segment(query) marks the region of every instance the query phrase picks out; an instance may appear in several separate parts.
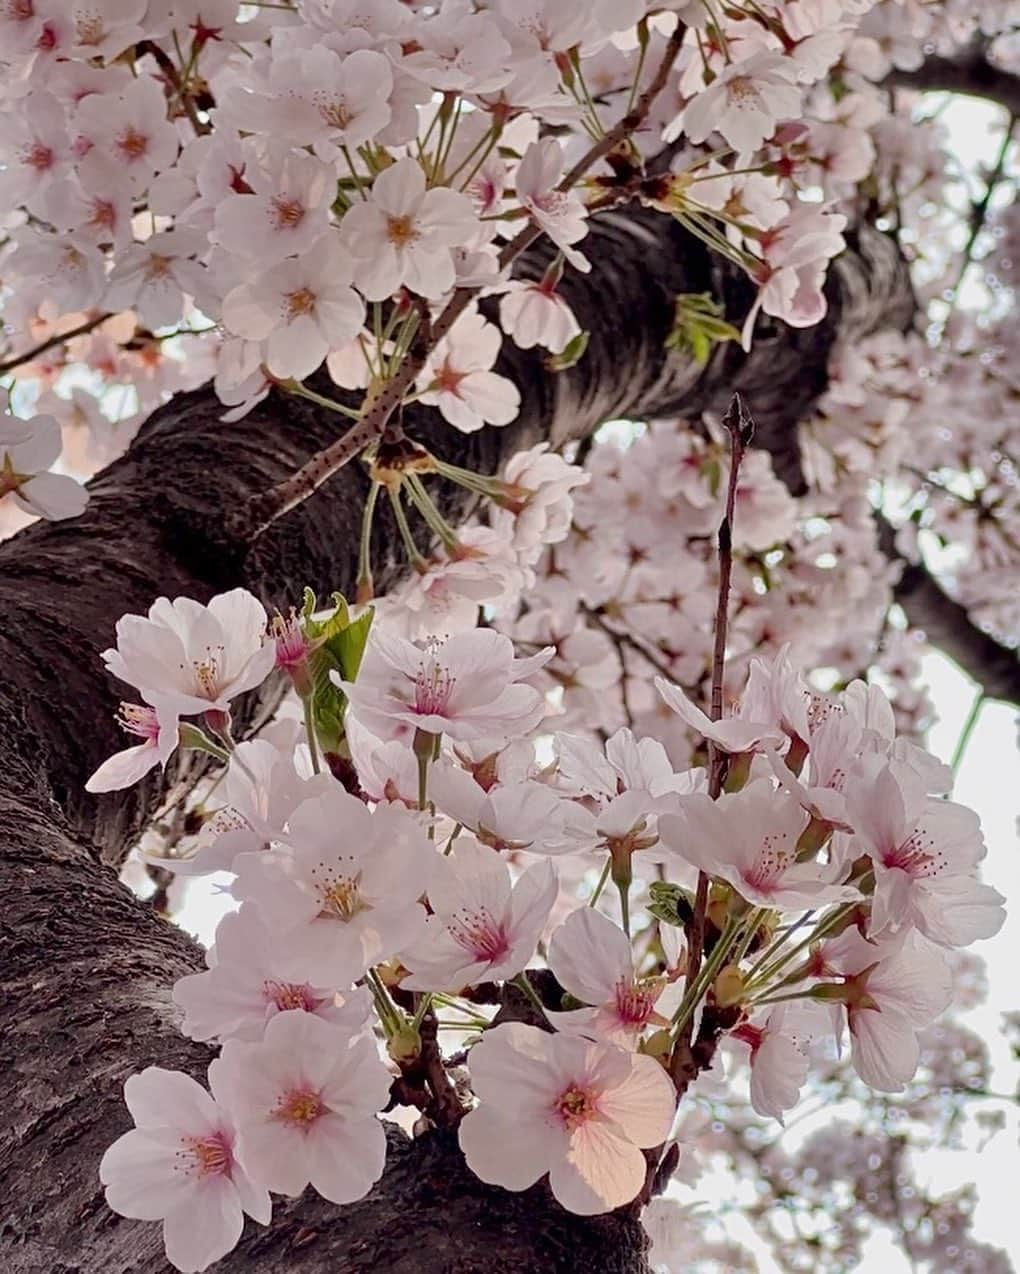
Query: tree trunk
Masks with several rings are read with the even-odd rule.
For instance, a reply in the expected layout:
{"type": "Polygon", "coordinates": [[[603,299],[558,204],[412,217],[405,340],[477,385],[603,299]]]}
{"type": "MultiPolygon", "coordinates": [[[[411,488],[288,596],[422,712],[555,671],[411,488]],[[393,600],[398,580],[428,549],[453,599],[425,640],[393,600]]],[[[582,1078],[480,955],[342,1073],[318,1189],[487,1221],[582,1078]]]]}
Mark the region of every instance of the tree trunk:
{"type": "MultiPolygon", "coordinates": [[[[223,514],[285,476],[338,433],[337,419],[295,399],[273,395],[242,421],[228,426],[210,389],[175,398],[146,424],[128,454],[94,480],[88,511],[70,524],[37,524],[0,546],[0,899],[0,1004],[0,1267],[11,1274],[115,1274],[166,1270],[159,1227],[115,1218],[103,1202],[96,1169],[103,1150],[129,1123],[121,1088],[128,1074],[153,1063],[202,1075],[212,1053],[176,1033],[172,980],[202,963],[196,945],[119,885],[113,868],[183,774],[179,766],[122,794],[93,798],[82,789],[89,772],[122,743],[112,719],[121,688],[104,675],[99,657],[123,612],[144,612],[159,593],[204,598],[240,583],[280,608],[298,599],[302,585],[351,590],[366,477],[353,463],[252,545],[229,541],[223,514]]],[[[522,445],[582,437],[607,418],[720,409],[736,387],[744,390],[759,423],[759,440],[797,480],[796,422],[824,388],[826,358],[835,339],[905,322],[912,304],[904,270],[892,243],[866,227],[831,273],[829,318],[808,332],[765,326],[749,359],[733,346],[718,349],[705,370],[665,352],[677,293],[712,291],[738,324],[752,299],[748,283],[663,216],[601,216],[584,247],[596,265],[590,277],[570,275],[566,290],[592,342],[579,366],[553,376],[536,354],[508,346],[500,367],[523,391],[521,416],[511,427],[464,437],[419,410],[406,413],[406,429],[455,462],[492,471],[522,445]]],[[[646,1269],[642,1231],[632,1209],[592,1220],[563,1213],[542,1184],[519,1196],[485,1186],[467,1172],[452,1138],[435,1132],[411,1142],[393,1129],[387,1173],[365,1201],[341,1210],[312,1195],[280,1206],[270,1228],[253,1227],[221,1268],[277,1274],[306,1271],[456,1274],[587,1270],[631,1274],[646,1269]]],[[[374,544],[377,584],[392,583],[400,567],[383,517],[374,544]]],[[[271,686],[240,707],[244,727],[272,709],[281,688],[271,686]]],[[[540,272],[549,254],[539,249],[522,263],[523,272],[540,272]]],[[[456,492],[446,506],[451,518],[468,511],[456,492]]]]}

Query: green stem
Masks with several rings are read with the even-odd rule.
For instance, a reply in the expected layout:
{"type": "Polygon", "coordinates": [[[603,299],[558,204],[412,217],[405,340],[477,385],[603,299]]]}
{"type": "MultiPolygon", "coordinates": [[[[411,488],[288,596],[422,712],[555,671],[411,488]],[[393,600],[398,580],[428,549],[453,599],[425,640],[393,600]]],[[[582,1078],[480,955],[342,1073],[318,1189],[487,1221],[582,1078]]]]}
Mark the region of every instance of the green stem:
{"type": "Polygon", "coordinates": [[[321,767],[314,721],[313,697],[310,693],[302,698],[304,721],[313,771],[317,775],[321,773],[321,767]]]}
{"type": "Polygon", "coordinates": [[[400,497],[400,493],[387,485],[387,492],[405,551],[412,566],[421,570],[427,566],[426,561],[415,544],[400,497]]]}
{"type": "MultiPolygon", "coordinates": [[[[830,932],[841,921],[855,909],[857,903],[849,903],[838,908],[823,919],[812,931],[785,954],[764,969],[754,980],[754,986],[759,987],[773,978],[803,951],[830,932]]],[[[753,989],[749,983],[748,990],[753,989]]]]}
{"type": "Polygon", "coordinates": [[[371,565],[371,533],[380,486],[378,482],[372,482],[363,511],[359,549],[359,565],[357,585],[359,593],[364,589],[370,594],[374,593],[371,565]]]}
{"type": "Polygon", "coordinates": [[[341,414],[350,419],[355,420],[361,420],[361,413],[316,392],[297,382],[280,385],[286,392],[304,398],[331,411],[341,414]]]}
{"type": "Polygon", "coordinates": [[[674,1018],[673,1024],[678,1036],[688,1020],[692,1018],[697,1006],[723,964],[742,924],[742,917],[730,916],[710,956],[701,968],[692,985],[686,990],[680,1006],[674,1018]]]}
{"type": "Polygon", "coordinates": [[[433,1001],[433,995],[430,991],[422,994],[413,1017],[411,1025],[413,1030],[419,1030],[425,1015],[431,1006],[433,1001]]]}
{"type": "Polygon", "coordinates": [[[978,721],[985,697],[983,689],[979,689],[975,696],[954,748],[950,763],[954,776],[957,774],[978,721]]]}
{"type": "Polygon", "coordinates": [[[391,1036],[404,1027],[404,1015],[394,1002],[374,969],[368,969],[365,975],[365,981],[371,991],[380,1020],[387,1036],[391,1036]]]}
{"type": "Polygon", "coordinates": [[[592,895],[587,904],[590,907],[595,907],[607,882],[611,868],[612,861],[609,857],[596,885],[592,895]]]}

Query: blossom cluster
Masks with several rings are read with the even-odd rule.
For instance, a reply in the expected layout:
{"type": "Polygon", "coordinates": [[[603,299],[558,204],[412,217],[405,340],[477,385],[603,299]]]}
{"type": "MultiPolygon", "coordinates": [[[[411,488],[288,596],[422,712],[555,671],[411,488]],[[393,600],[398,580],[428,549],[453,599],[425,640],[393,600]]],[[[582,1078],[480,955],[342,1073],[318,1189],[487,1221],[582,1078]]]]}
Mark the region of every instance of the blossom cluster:
{"type": "MultiPolygon", "coordinates": [[[[613,169],[604,159],[584,160],[587,149],[619,123],[662,66],[666,73],[640,132],[622,142],[634,168],[668,143],[677,153],[664,179],[627,197],[665,209],[749,273],[760,295],[742,321],[749,342],[758,310],[802,327],[822,317],[825,266],[842,247],[846,217],[838,205],[868,171],[873,149],[858,113],[811,107],[815,89],[842,57],[853,67],[873,38],[857,32],[870,3],[729,4],[722,15],[692,0],[614,5],[546,0],[402,5],[395,0],[309,0],[299,5],[100,3],[69,8],[39,1],[0,13],[7,121],[0,135],[0,188],[8,230],[2,257],[12,366],[43,396],[65,430],[97,434],[105,444],[88,464],[67,456],[64,466],[87,472],[126,444],[136,424],[166,392],[214,373],[223,403],[241,414],[277,383],[293,389],[324,364],[341,388],[360,389],[383,383],[403,362],[425,314],[439,315],[455,288],[498,298],[498,326],[469,305],[417,372],[412,392],[462,431],[509,423],[519,410],[518,389],[495,369],[503,339],[561,354],[581,333],[560,286],[564,270],[587,271],[582,241],[613,169]],[[535,226],[559,249],[555,266],[539,281],[512,278],[512,239],[519,226],[535,226]],[[86,363],[103,389],[99,395],[61,375],[69,359],[86,363]],[[184,332],[187,372],[163,348],[184,332]],[[825,202],[800,198],[820,182],[825,202]]],[[[67,494],[31,512],[72,517],[83,497],[67,494]]]]}
{"type": "MultiPolygon", "coordinates": [[[[271,1194],[299,1195],[308,1185],[338,1205],[364,1197],[384,1171],[382,1113],[416,1098],[423,1052],[449,1077],[462,1151],[481,1179],[517,1191],[545,1177],[561,1205],[581,1215],[607,1211],[641,1196],[649,1169],[675,1137],[679,1056],[695,1028],[724,1036],[725,1050],[750,1061],[750,1098],[757,1112],[782,1120],[807,1078],[849,1031],[851,1063],[863,1081],[880,1092],[901,1090],[919,1064],[918,1036],[949,1004],[947,953],[997,931],[1002,899],[977,877],[984,848],[976,815],[946,798],[948,768],[897,734],[883,691],[859,681],[832,695],[810,690],[786,655],[752,660],[734,710],[713,721],[671,680],[656,683],[665,708],[709,746],[726,782],[713,790],[705,768],[675,769],[661,741],[621,728],[604,742],[557,729],[549,700],[535,683],[556,653],[549,647],[520,658],[506,635],[479,627],[439,640],[412,642],[378,616],[356,654],[321,678],[314,662],[338,634],[360,631],[344,606],[323,619],[311,611],[271,625],[257,600],[238,589],[207,604],[159,599],[147,617],[125,616],[105,663],[147,702],[125,715],[154,721],[145,763],[166,759],[161,736],[219,755],[226,769],[221,806],[186,853],[159,857],[160,866],[188,874],[226,870],[237,908],[222,919],[205,971],[180,978],[172,991],[188,1037],[220,1046],[205,1088],[187,1075],[151,1068],[128,1081],[126,1096],[136,1125],[108,1150],[100,1169],[110,1206],[128,1216],[163,1221],[169,1260],[182,1271],[203,1270],[237,1243],[245,1216],[268,1223],[271,1194]],[[283,669],[305,704],[305,730],[282,721],[263,738],[234,742],[231,703],[283,669]],[[496,1024],[490,1006],[512,991],[532,1007],[496,1024]],[[699,881],[705,881],[704,958],[691,922],[699,881]],[[342,701],[343,733],[327,737],[322,698],[342,701]],[[560,991],[551,1001],[528,973],[544,964],[560,991]],[[436,1031],[466,1047],[466,1062],[443,1054],[436,1031]]],[[[134,759],[100,781],[93,788],[127,784],[142,771],[134,759]]]]}

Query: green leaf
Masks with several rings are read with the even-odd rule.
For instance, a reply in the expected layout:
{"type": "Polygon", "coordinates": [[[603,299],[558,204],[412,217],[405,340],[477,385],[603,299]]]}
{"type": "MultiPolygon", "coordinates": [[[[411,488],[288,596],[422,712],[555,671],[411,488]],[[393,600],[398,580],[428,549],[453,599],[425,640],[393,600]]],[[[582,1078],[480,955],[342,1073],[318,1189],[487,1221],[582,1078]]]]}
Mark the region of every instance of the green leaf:
{"type": "Polygon", "coordinates": [[[678,927],[684,927],[694,918],[693,896],[686,890],[677,885],[666,882],[653,882],[649,887],[651,899],[647,909],[657,919],[667,924],[678,927]]]}
{"type": "Polygon", "coordinates": [[[566,370],[577,364],[586,352],[590,338],[589,331],[582,330],[567,344],[561,353],[548,356],[545,361],[546,369],[554,373],[566,370]]]}
{"type": "Polygon", "coordinates": [[[345,737],[344,723],[347,698],[330,677],[333,672],[346,681],[354,681],[359,671],[374,613],[370,607],[356,619],[352,619],[346,599],[338,592],[331,594],[332,611],[323,618],[316,619],[311,616],[316,608],[314,594],[306,588],[302,611],[303,627],[306,637],[317,646],[309,657],[313,722],[323,752],[338,752],[345,737]]]}
{"type": "Polygon", "coordinates": [[[699,366],[706,366],[714,345],[740,339],[740,332],[725,319],[722,307],[710,293],[680,294],[676,299],[674,325],[666,341],[666,347],[688,354],[699,366]]]}

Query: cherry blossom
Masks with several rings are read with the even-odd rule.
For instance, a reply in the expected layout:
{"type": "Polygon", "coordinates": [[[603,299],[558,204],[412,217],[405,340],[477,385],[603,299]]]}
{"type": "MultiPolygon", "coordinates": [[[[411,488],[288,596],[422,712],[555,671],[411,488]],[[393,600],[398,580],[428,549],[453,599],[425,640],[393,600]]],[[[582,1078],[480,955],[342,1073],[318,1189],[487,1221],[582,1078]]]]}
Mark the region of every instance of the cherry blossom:
{"type": "Polygon", "coordinates": [[[234,334],[265,343],[265,362],[274,376],[301,379],[317,369],[330,351],[345,346],[359,331],[364,319],[364,306],[351,287],[352,266],[334,232],[322,236],[302,257],[288,259],[270,268],[256,283],[242,284],[228,293],[223,302],[223,321],[234,334]]]}
{"type": "Polygon", "coordinates": [[[377,176],[369,198],[352,206],[343,219],[341,232],[355,262],[355,282],[368,300],[382,300],[392,295],[403,285],[425,297],[437,298],[454,286],[455,276],[452,248],[475,236],[478,228],[468,197],[443,187],[427,190],[425,177],[417,162],[404,158],[377,176]]]}
{"type": "Polygon", "coordinates": [[[225,1078],[218,1060],[210,1068],[209,1080],[213,1096],[186,1074],[153,1066],[127,1079],[124,1096],[136,1127],[116,1140],[105,1153],[98,1169],[109,1207],[122,1215],[145,1220],[162,1220],[168,1261],[183,1274],[198,1274],[230,1251],[241,1236],[245,1212],[262,1225],[270,1223],[271,1204],[268,1192],[238,1160],[235,1123],[224,1106],[225,1078]]]}
{"type": "Polygon", "coordinates": [[[489,630],[476,630],[423,646],[373,632],[356,683],[338,682],[349,698],[351,712],[379,739],[392,738],[408,727],[461,740],[498,735],[524,735],[542,719],[545,710],[541,693],[520,683],[547,662],[551,652],[546,651],[527,659],[515,659],[512,644],[504,635],[489,630]]]}
{"type": "Polygon", "coordinates": [[[664,1025],[665,1021],[656,1011],[656,1004],[667,985],[664,978],[640,979],[635,975],[630,941],[617,925],[592,907],[582,907],[573,911],[553,933],[549,945],[549,965],[561,985],[573,996],[591,1007],[551,1014],[551,1019],[558,1030],[580,1035],[595,1041],[606,1040],[631,1049],[649,1024],[664,1025]]]}
{"type": "Polygon", "coordinates": [[[402,983],[405,988],[421,990],[439,989],[455,991],[478,982],[508,979],[519,974],[532,958],[559,888],[556,875],[548,861],[532,865],[511,885],[510,871],[495,853],[469,836],[460,836],[451,854],[437,862],[427,891],[432,911],[422,937],[404,950],[401,960],[412,972],[402,983]]]}
{"type": "Polygon", "coordinates": [[[342,1205],[363,1197],[382,1173],[385,1154],[385,1133],[375,1113],[386,1103],[391,1079],[373,1041],[306,1012],[284,1011],[271,1019],[260,1042],[227,1041],[211,1069],[219,1086],[229,1093],[230,1109],[237,1126],[239,1155],[249,1170],[274,1191],[296,1197],[309,1184],[328,1200],[342,1205]]]}
{"type": "Polygon", "coordinates": [[[474,432],[486,424],[506,425],[517,416],[520,404],[520,393],[510,380],[491,371],[501,344],[501,333],[473,310],[460,317],[449,335],[440,343],[419,379],[421,402],[438,407],[444,418],[463,432],[474,432]]]}
{"type": "Polygon", "coordinates": [[[0,417],[0,500],[9,495],[17,506],[27,513],[53,520],[75,517],[83,512],[88,500],[88,491],[73,479],[49,471],[61,454],[62,441],[59,423],[50,415],[37,415],[25,421],[3,413],[0,417]]]}
{"type": "Polygon", "coordinates": [[[207,606],[182,596],[172,601],[159,597],[146,616],[126,615],[117,623],[117,645],[102,654],[110,673],[135,688],[159,710],[189,715],[211,711],[227,712],[232,698],[261,684],[275,664],[275,647],[264,640],[267,620],[265,610],[254,596],[241,588],[213,597],[207,606]]]}
{"type": "Polygon", "coordinates": [[[285,842],[270,853],[244,853],[233,862],[238,875],[231,892],[242,901],[254,904],[263,922],[279,939],[280,976],[321,986],[345,987],[362,976],[369,967],[415,941],[425,924],[425,913],[418,900],[426,892],[435,860],[435,851],[411,816],[393,804],[370,813],[363,803],[335,786],[299,805],[289,818],[285,842]]]}
{"type": "Polygon", "coordinates": [[[976,880],[976,866],[986,853],[976,813],[951,801],[929,799],[919,776],[902,763],[870,758],[847,783],[847,810],[862,848],[871,856],[875,874],[875,894],[871,922],[873,934],[880,936],[913,926],[931,940],[943,946],[963,946],[996,933],[1004,922],[1001,894],[976,880]]]}
{"type": "Polygon", "coordinates": [[[729,65],[693,98],[683,113],[683,128],[687,137],[694,142],[702,142],[716,130],[741,154],[753,153],[774,132],[778,122],[787,117],[796,115],[800,107],[800,91],[796,86],[796,69],[786,57],[772,52],[761,52],[745,60],[729,65]]]}
{"type": "Polygon", "coordinates": [[[559,142],[553,138],[547,138],[528,147],[518,168],[515,181],[516,194],[522,205],[562,251],[567,260],[577,269],[586,270],[590,268],[585,256],[571,246],[586,236],[588,229],[584,206],[576,195],[557,189],[564,170],[564,156],[559,142]]]}
{"type": "Polygon", "coordinates": [[[795,798],[776,792],[770,780],[758,779],[739,792],[713,801],[700,792],[683,798],[681,813],[663,815],[659,821],[660,835],[665,845],[695,867],[726,880],[749,902],[765,907],[810,908],[826,903],[851,900],[860,896],[854,887],[839,883],[843,868],[837,860],[830,865],[800,860],[796,847],[809,819],[795,798]]]}
{"type": "Polygon", "coordinates": [[[642,1148],[660,1144],[668,1135],[675,1108],[675,1093],[664,1071],[652,1058],[628,1052],[609,1043],[592,1043],[513,1022],[489,1030],[470,1053],[471,1080],[480,1104],[460,1125],[460,1143],[470,1167],[481,1179],[510,1190],[524,1190],[548,1172],[552,1193],[566,1209],[585,1216],[605,1212],[632,1200],[644,1185],[647,1167],[642,1148]]]}
{"type": "Polygon", "coordinates": [[[948,968],[939,950],[913,933],[900,943],[877,944],[866,941],[852,931],[824,947],[824,966],[844,975],[844,985],[836,990],[840,1001],[845,1004],[851,1039],[851,1059],[855,1070],[869,1086],[883,1092],[899,1092],[914,1075],[919,1058],[918,1030],[931,1022],[949,1003],[953,992],[948,968]]]}
{"type": "MultiPolygon", "coordinates": [[[[212,171],[223,178],[209,238],[234,255],[270,264],[289,256],[306,254],[329,228],[328,206],[335,187],[335,175],[330,166],[306,153],[274,148],[259,162],[250,163],[243,151],[224,156],[225,166],[212,171]]],[[[199,170],[199,188],[206,199],[211,201],[213,190],[203,190],[204,165],[199,170]]]]}
{"type": "Polygon", "coordinates": [[[500,323],[503,330],[520,348],[530,349],[540,345],[554,354],[562,353],[581,330],[577,320],[565,299],[543,280],[537,283],[512,281],[500,301],[500,323]]]}
{"type": "Polygon", "coordinates": [[[262,1039],[268,1022],[279,1013],[297,1010],[313,1014],[355,1035],[367,1028],[372,1005],[365,990],[340,997],[331,990],[274,976],[273,935],[255,910],[244,905],[239,911],[226,914],[217,928],[215,944],[206,952],[207,971],[180,977],[174,985],[174,1001],[184,1012],[183,1032],[192,1039],[205,1040],[236,1038],[247,1042],[262,1039]]]}
{"type": "Polygon", "coordinates": [[[144,188],[157,172],[170,166],[176,158],[179,145],[176,131],[166,118],[166,105],[162,91],[154,79],[143,76],[133,81],[117,94],[92,94],[83,98],[75,115],[74,126],[77,133],[76,146],[83,152],[95,145],[123,167],[136,191],[144,188]]]}
{"type": "Polygon", "coordinates": [[[100,765],[84,785],[87,791],[97,793],[121,790],[134,784],[158,764],[165,765],[178,744],[178,715],[172,706],[163,704],[161,712],[155,706],[121,703],[118,715],[118,724],[130,734],[144,741],[115,754],[100,765]]]}

